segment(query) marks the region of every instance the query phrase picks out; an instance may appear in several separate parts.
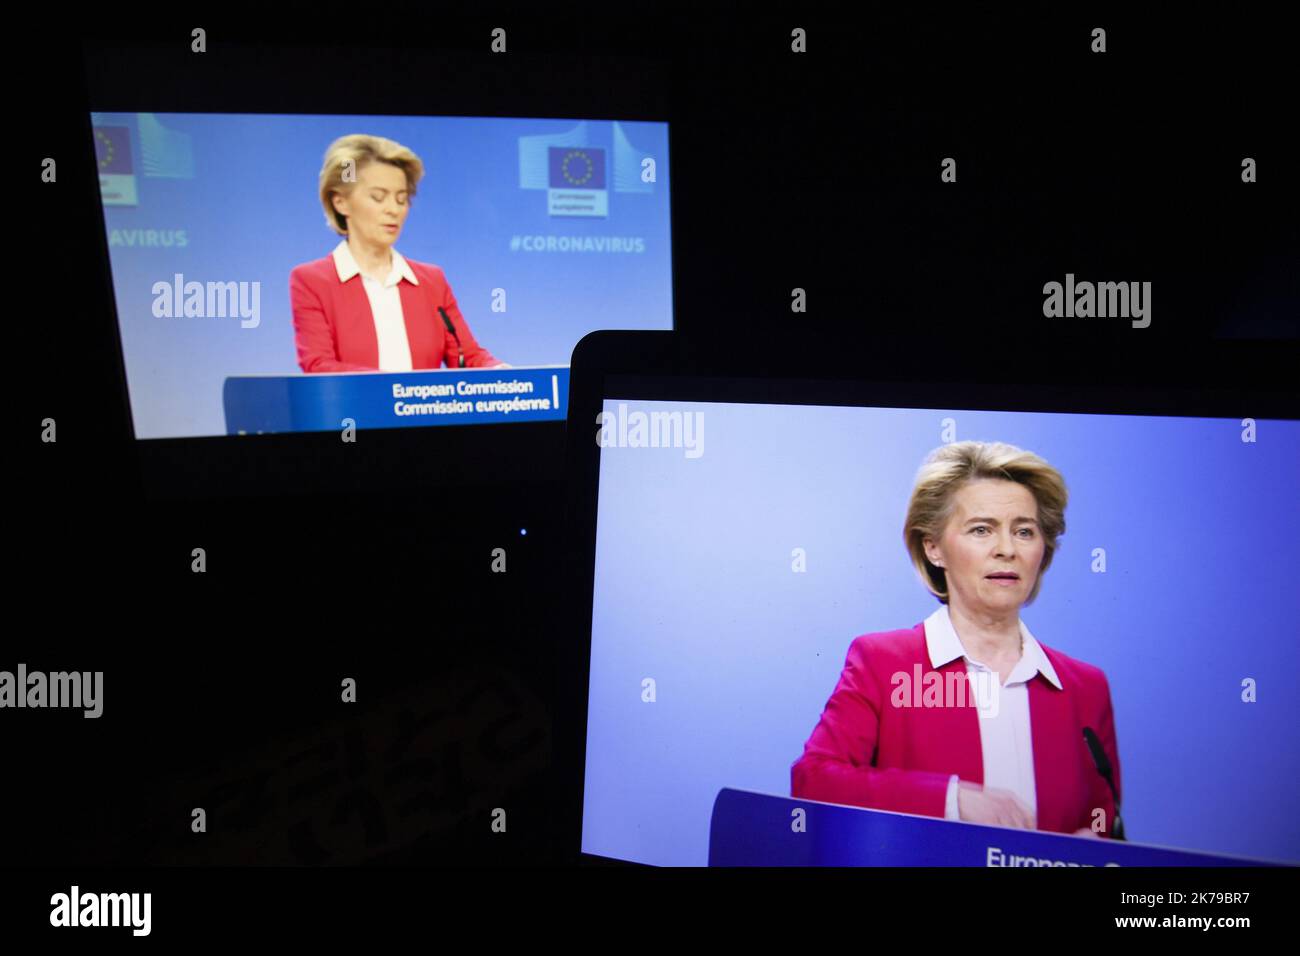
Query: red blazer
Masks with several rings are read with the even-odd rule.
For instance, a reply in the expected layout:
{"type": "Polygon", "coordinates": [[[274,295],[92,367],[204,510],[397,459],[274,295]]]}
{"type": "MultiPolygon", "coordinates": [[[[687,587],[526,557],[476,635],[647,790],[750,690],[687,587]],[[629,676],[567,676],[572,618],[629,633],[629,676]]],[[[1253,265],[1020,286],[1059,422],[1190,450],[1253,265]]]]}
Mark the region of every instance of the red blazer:
{"type": "MultiPolygon", "coordinates": [[[[298,361],[304,372],[369,371],[378,368],[378,344],[370,302],[359,274],[341,283],[332,255],[294,267],[290,275],[290,297],[298,361]]],[[[499,365],[499,361],[475,341],[465,321],[440,266],[405,259],[419,280],[418,286],[402,278],[397,285],[414,369],[433,369],[441,366],[458,367],[457,341],[448,333],[436,307],[443,306],[457,331],[467,368],[499,365]]]]}
{"type": "MultiPolygon", "coordinates": [[[[900,671],[912,677],[919,662],[922,675],[931,672],[923,622],[911,629],[861,635],[851,643],[842,675],[800,757],[791,767],[792,797],[943,818],[949,775],[983,784],[983,764],[978,711],[975,707],[895,707],[890,704],[891,676],[900,671]]],[[[1105,836],[1111,836],[1115,807],[1109,788],[1095,767],[1082,734],[1083,726],[1094,729],[1110,761],[1116,788],[1122,797],[1116,736],[1108,683],[1102,670],[1040,644],[1063,687],[1060,691],[1039,672],[1027,684],[1039,830],[1067,833],[1093,825],[1093,808],[1104,808],[1105,836]]],[[[966,674],[965,659],[958,658],[937,669],[941,681],[949,670],[966,674]]]]}

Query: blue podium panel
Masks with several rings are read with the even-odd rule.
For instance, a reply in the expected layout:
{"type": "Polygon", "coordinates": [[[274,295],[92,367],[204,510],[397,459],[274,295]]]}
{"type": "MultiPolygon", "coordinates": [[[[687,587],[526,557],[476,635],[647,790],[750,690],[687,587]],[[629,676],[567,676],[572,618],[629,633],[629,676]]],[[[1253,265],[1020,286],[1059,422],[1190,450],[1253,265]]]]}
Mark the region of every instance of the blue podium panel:
{"type": "Polygon", "coordinates": [[[222,393],[228,435],[307,431],[340,431],[349,418],[357,429],[497,423],[515,421],[561,420],[565,419],[569,374],[567,365],[503,369],[445,369],[395,373],[326,373],[289,376],[246,376],[226,378],[222,393]]]}
{"type": "Polygon", "coordinates": [[[916,815],[878,811],[725,788],[716,797],[710,825],[709,866],[1196,866],[1280,865],[1274,862],[1185,851],[1112,840],[964,823],[916,815]]]}

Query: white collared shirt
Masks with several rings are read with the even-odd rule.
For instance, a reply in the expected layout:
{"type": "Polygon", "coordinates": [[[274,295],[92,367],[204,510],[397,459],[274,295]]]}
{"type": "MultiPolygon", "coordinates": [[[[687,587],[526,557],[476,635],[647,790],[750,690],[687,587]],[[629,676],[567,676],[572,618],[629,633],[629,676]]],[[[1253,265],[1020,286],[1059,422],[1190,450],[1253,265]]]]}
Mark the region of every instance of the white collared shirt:
{"type": "MultiPolygon", "coordinates": [[[[418,286],[418,280],[406,260],[393,248],[391,271],[382,283],[368,275],[362,275],[363,286],[369,300],[374,321],[378,348],[378,368],[382,371],[409,371],[414,368],[402,308],[398,282],[404,278],[418,286]]],[[[344,283],[361,271],[345,239],[333,250],[333,258],[340,281],[344,283]]]]}
{"type": "MultiPolygon", "coordinates": [[[[1040,672],[1059,689],[1061,684],[1052,664],[1023,621],[1019,622],[1024,644],[1023,653],[1008,675],[1005,684],[1000,684],[997,672],[967,654],[952,624],[948,605],[943,604],[924,622],[927,650],[932,666],[936,669],[957,658],[964,658],[972,686],[990,688],[997,698],[979,698],[979,721],[985,787],[1010,790],[1038,817],[1029,707],[1028,682],[1040,672]]],[[[944,816],[952,821],[960,819],[958,804],[959,777],[952,774],[947,790],[944,816]]]]}

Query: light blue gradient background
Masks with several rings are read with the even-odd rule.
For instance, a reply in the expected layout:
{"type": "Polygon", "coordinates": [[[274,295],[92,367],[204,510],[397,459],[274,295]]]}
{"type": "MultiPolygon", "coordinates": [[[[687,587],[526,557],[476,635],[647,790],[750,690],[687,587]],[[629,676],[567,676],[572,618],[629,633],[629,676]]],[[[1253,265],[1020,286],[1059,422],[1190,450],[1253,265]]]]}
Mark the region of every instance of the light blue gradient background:
{"type": "Polygon", "coordinates": [[[594,329],[672,329],[672,293],[667,123],[618,122],[634,146],[655,156],[657,181],[647,195],[613,191],[613,121],[585,121],[591,147],[606,149],[609,218],[550,218],[544,189],[520,189],[519,136],[565,134],[584,121],[564,119],[196,114],[154,114],[167,129],[192,136],[194,179],[151,178],[143,175],[136,114],[96,113],[96,123],[129,128],[139,206],[105,206],[107,230],[184,230],[189,241],[185,248],[110,246],[109,254],[137,438],[225,435],[221,386],[228,375],[299,375],[287,289],[292,267],[328,255],[341,238],[328,229],[316,190],[326,147],[338,136],[363,131],[392,138],[414,150],[425,164],[425,174],[396,248],[405,257],[442,266],[474,338],[501,360],[516,366],[567,364],[577,340],[594,329]],[[188,281],[261,282],[260,326],[242,329],[238,318],[156,318],[152,313],[154,282],[170,282],[178,271],[188,281]],[[513,235],[643,237],[645,252],[511,252],[510,239],[513,235]],[[507,290],[507,312],[490,311],[492,289],[507,290]]]}
{"type": "Polygon", "coordinates": [[[1008,441],[1044,457],[1064,474],[1070,493],[1066,532],[1036,600],[1021,616],[1039,641],[1104,669],[1113,693],[1129,838],[1140,843],[1300,862],[1300,595],[1293,562],[1300,542],[1300,423],[1259,420],[1256,444],[1242,443],[1240,420],[627,401],[629,410],[703,411],[704,454],[688,460],[682,449],[606,448],[601,454],[582,851],[659,865],[705,865],[711,803],[722,786],[789,795],[790,771],[838,679],[852,638],[863,633],[913,627],[939,606],[917,579],[902,542],[903,516],[917,468],[943,440],[941,419],[955,418],[957,439],[1008,441]],[[1258,681],[1258,703],[1240,702],[1244,677],[1258,681]],[[641,702],[641,680],[657,681],[657,703],[641,702]],[[807,551],[807,573],[791,572],[793,548],[807,551]],[[1089,570],[1097,547],[1106,549],[1107,573],[1089,570]]]}

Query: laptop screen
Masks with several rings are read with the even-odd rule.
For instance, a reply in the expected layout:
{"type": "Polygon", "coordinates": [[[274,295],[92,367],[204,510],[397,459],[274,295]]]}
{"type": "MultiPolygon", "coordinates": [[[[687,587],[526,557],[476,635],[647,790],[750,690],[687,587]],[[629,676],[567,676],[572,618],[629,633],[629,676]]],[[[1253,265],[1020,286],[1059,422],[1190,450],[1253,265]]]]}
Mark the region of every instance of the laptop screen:
{"type": "Polygon", "coordinates": [[[373,116],[95,112],[92,118],[105,234],[135,437],[149,439],[363,429],[553,421],[565,418],[569,357],[577,340],[597,328],[673,328],[667,123],[610,120],[453,116],[373,116]]]}
{"type": "MultiPolygon", "coordinates": [[[[1286,554],[1300,537],[1300,423],[1293,420],[919,407],[820,401],[818,389],[784,388],[782,402],[697,400],[729,389],[685,380],[648,387],[609,381],[595,428],[599,465],[581,844],[584,854],[662,866],[718,863],[720,795],[734,791],[780,800],[778,822],[820,804],[986,824],[988,809],[966,791],[1005,794],[1000,824],[1069,836],[1111,836],[1119,813],[1128,842],[1259,860],[1300,862],[1300,834],[1290,821],[1300,794],[1300,643],[1294,639],[1300,601],[1286,554]],[[964,670],[977,716],[929,714],[955,705],[926,679],[946,650],[964,670]],[[1110,780],[1103,776],[1082,729],[1099,737],[1110,780]]],[[[777,862],[790,826],[751,830],[755,862],[777,862]]],[[[902,862],[880,849],[842,862],[902,862]]]]}

